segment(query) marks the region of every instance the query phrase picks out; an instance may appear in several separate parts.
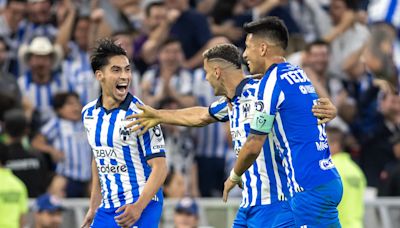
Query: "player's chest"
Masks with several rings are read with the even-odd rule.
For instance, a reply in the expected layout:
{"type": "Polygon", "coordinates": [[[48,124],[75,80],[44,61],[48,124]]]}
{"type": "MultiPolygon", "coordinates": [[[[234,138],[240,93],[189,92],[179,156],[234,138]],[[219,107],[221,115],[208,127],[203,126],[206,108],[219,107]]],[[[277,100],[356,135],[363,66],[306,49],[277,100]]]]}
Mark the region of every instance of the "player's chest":
{"type": "Polygon", "coordinates": [[[230,103],[229,102],[228,109],[229,115],[231,128],[242,127],[246,124],[250,124],[251,120],[253,119],[255,108],[255,104],[254,100],[250,99],[240,99],[242,100],[237,100],[230,103]]]}
{"type": "Polygon", "coordinates": [[[127,125],[131,122],[125,119],[125,114],[110,114],[101,116],[91,119],[87,119],[84,121],[89,143],[94,147],[102,146],[106,146],[110,147],[117,146],[131,145],[136,144],[136,132],[131,132],[127,125]]]}

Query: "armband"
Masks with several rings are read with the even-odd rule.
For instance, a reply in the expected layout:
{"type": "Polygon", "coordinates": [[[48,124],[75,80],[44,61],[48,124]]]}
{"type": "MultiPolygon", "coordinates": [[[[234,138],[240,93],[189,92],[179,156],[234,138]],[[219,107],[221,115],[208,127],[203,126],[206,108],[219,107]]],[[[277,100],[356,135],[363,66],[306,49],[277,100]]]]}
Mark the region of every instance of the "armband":
{"type": "Polygon", "coordinates": [[[269,115],[266,113],[258,111],[255,111],[255,114],[250,126],[252,130],[254,130],[262,133],[266,133],[266,134],[270,133],[272,128],[275,117],[274,115],[269,115]]]}

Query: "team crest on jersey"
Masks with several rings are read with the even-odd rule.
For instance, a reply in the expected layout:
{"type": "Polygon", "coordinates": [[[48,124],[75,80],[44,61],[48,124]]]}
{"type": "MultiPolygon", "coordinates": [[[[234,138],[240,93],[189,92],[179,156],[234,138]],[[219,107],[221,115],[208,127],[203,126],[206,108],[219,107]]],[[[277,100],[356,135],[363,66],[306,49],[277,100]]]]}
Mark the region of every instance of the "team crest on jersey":
{"type": "Polygon", "coordinates": [[[162,136],[162,132],[160,126],[154,126],[152,130],[154,135],[156,136],[157,141],[161,141],[163,139],[162,136]]]}
{"type": "Polygon", "coordinates": [[[249,103],[245,103],[243,106],[243,114],[246,119],[250,111],[250,104],[249,103]]]}
{"type": "Polygon", "coordinates": [[[130,135],[130,129],[124,126],[122,126],[119,130],[120,136],[122,141],[127,141],[129,139],[130,135]]]}

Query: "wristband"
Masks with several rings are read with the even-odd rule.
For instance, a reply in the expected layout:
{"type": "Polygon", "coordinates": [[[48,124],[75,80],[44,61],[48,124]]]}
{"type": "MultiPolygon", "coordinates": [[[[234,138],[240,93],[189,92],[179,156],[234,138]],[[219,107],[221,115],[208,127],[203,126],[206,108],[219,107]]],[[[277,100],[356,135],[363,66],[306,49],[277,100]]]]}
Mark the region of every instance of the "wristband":
{"type": "Polygon", "coordinates": [[[241,180],[241,176],[238,176],[234,171],[234,169],[232,169],[230,173],[230,177],[229,178],[232,182],[237,183],[239,183],[241,180]]]}

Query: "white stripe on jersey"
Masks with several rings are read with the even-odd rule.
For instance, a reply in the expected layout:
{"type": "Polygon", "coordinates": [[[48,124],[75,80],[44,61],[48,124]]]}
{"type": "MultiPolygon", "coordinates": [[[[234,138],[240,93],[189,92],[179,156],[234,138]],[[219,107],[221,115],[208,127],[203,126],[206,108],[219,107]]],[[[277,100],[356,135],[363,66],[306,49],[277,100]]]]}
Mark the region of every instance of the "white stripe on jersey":
{"type": "MultiPolygon", "coordinates": [[[[267,164],[265,160],[264,149],[262,149],[256,161],[257,162],[258,170],[259,175],[262,180],[266,180],[261,182],[261,193],[260,191],[261,197],[261,204],[263,205],[267,204],[271,204],[270,189],[270,179],[268,178],[266,166],[267,164]]],[[[271,154],[274,154],[275,152],[274,148],[272,148],[271,154]]],[[[272,159],[272,161],[275,161],[275,159],[272,159]]],[[[272,156],[272,158],[276,157],[272,156]]],[[[255,200],[254,197],[253,200],[255,200]]],[[[279,175],[278,178],[279,180],[279,175]]]]}
{"type": "Polygon", "coordinates": [[[282,120],[279,112],[277,112],[275,118],[276,122],[278,126],[278,130],[281,136],[282,136],[283,142],[285,144],[285,148],[287,148],[288,165],[292,173],[292,174],[289,178],[289,173],[287,173],[288,177],[293,185],[294,186],[290,186],[293,187],[295,192],[299,192],[303,190],[302,189],[297,182],[295,175],[295,172],[293,166],[292,155],[291,148],[287,139],[283,126],[282,120]]]}
{"type": "MultiPolygon", "coordinates": [[[[282,184],[288,184],[286,183],[282,183],[279,175],[278,170],[276,159],[272,159],[272,164],[275,178],[277,182],[276,186],[278,194],[278,199],[282,199],[285,198],[285,197],[281,187],[280,189],[278,186],[282,186],[282,184]]],[[[271,157],[274,158],[275,158],[276,154],[276,147],[274,146],[273,135],[269,133],[268,137],[270,149],[271,157]]],[[[281,165],[283,164],[278,164],[281,165]]]]}
{"type": "Polygon", "coordinates": [[[400,2],[397,0],[374,0],[369,3],[368,10],[368,16],[370,21],[373,22],[385,21],[390,23],[393,24],[398,30],[400,27],[400,2]]]}

